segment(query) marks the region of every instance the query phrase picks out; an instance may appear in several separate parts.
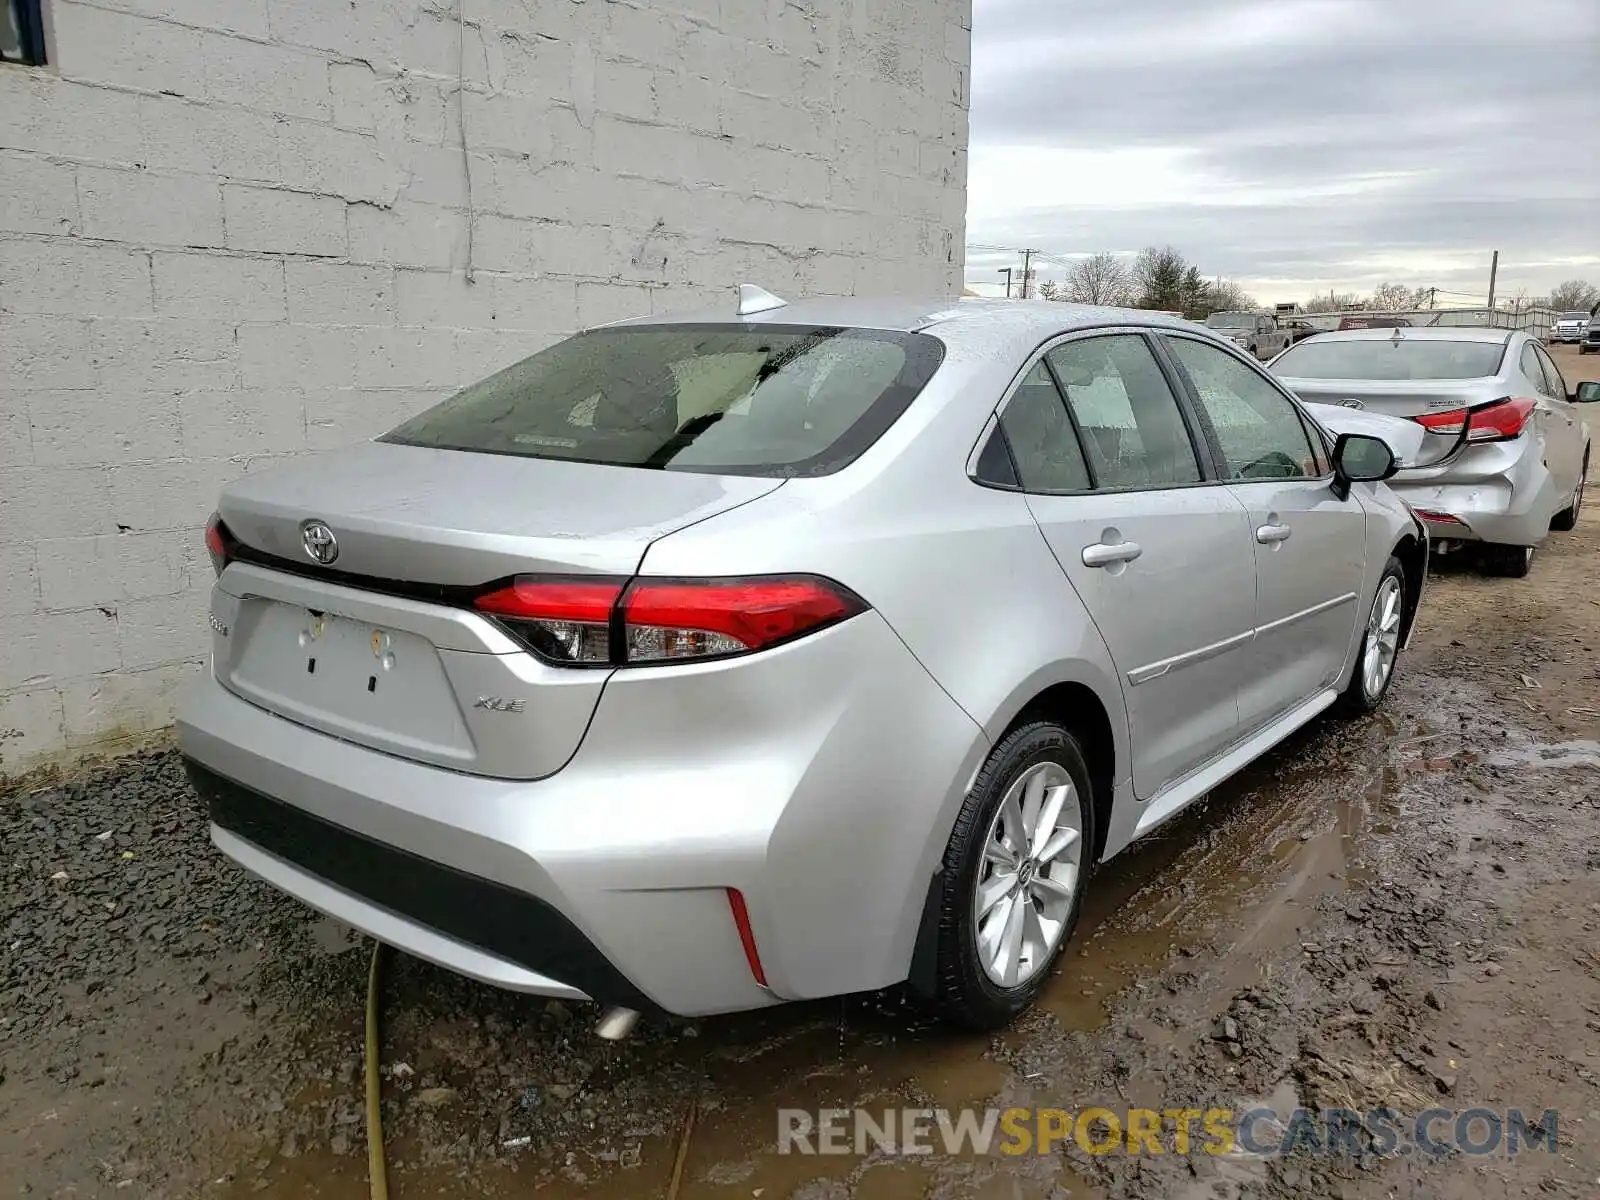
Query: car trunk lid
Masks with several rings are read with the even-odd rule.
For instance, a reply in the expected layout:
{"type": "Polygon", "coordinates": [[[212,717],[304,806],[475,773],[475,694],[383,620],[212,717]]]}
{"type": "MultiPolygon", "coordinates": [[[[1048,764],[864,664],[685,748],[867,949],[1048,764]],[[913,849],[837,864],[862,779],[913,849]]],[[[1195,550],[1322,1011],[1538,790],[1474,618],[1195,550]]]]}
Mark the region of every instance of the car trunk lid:
{"type": "Polygon", "coordinates": [[[217,582],[212,611],[214,667],[222,686],[281,717],[380,751],[469,772],[508,778],[538,778],[559,770],[577,748],[610,670],[546,665],[470,605],[470,596],[485,585],[518,574],[632,576],[649,544],[660,537],[781,487],[781,479],[684,473],[372,443],[341,454],[334,466],[318,461],[246,477],[224,491],[218,513],[242,551],[217,582]],[[338,546],[330,563],[318,562],[306,547],[305,523],[321,522],[338,546]]]}
{"type": "Polygon", "coordinates": [[[1383,415],[1412,418],[1430,413],[1460,409],[1485,403],[1507,394],[1504,382],[1494,377],[1462,380],[1358,380],[1304,379],[1284,375],[1279,381],[1307,403],[1348,407],[1383,415]]]}

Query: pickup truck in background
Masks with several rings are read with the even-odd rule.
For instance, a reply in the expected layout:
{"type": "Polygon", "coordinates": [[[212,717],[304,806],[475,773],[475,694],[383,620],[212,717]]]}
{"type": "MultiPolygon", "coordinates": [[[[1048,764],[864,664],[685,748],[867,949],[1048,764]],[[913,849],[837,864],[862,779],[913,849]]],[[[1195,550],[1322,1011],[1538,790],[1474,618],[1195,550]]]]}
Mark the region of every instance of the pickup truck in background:
{"type": "Polygon", "coordinates": [[[1281,326],[1275,316],[1266,313],[1243,311],[1226,311],[1210,314],[1203,323],[1210,329],[1251,353],[1260,361],[1270,360],[1298,339],[1291,336],[1289,330],[1281,326]]]}
{"type": "Polygon", "coordinates": [[[1555,320],[1548,339],[1551,344],[1561,343],[1580,344],[1584,341],[1586,331],[1591,323],[1591,316],[1586,310],[1562,312],[1555,320]]]}

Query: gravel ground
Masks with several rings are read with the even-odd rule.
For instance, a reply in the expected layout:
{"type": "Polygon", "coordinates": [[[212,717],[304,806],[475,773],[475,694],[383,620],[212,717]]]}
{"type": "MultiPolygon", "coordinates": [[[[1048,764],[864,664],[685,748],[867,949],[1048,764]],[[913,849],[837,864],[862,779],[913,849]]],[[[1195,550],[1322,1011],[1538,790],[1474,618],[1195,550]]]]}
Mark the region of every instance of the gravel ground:
{"type": "MultiPolygon", "coordinates": [[[[1576,533],[1553,538],[1526,581],[1489,580],[1447,564],[1432,574],[1423,629],[1384,712],[1369,720],[1319,722],[1096,877],[1076,945],[1036,1011],[1003,1036],[976,1039],[929,1027],[886,994],[711,1021],[650,1023],[620,1046],[595,1039],[585,1009],[491,991],[406,958],[395,958],[384,988],[385,1118],[396,1194],[661,1196],[691,1099],[699,1114],[687,1162],[684,1197],[1162,1197],[1590,1197],[1600,1188],[1600,609],[1600,517],[1592,511],[1576,533]],[[1192,1155],[1089,1156],[1076,1147],[1022,1160],[781,1157],[773,1152],[777,1106],[999,1105],[1271,1106],[1558,1108],[1558,1152],[1487,1158],[1305,1154],[1274,1162],[1192,1155]]],[[[171,752],[149,752],[57,785],[0,791],[0,1196],[366,1196],[359,1065],[367,953],[361,940],[238,872],[208,846],[203,815],[171,752]]]]}

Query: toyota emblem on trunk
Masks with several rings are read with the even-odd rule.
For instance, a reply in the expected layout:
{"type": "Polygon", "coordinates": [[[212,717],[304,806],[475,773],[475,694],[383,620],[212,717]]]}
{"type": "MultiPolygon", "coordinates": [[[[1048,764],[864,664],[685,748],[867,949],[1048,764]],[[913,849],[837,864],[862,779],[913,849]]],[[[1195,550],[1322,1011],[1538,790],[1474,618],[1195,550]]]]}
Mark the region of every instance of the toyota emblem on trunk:
{"type": "Polygon", "coordinates": [[[329,565],[337,559],[339,552],[337,540],[332,530],[323,522],[315,520],[305,522],[302,526],[302,542],[307,555],[312,559],[322,565],[329,565]]]}

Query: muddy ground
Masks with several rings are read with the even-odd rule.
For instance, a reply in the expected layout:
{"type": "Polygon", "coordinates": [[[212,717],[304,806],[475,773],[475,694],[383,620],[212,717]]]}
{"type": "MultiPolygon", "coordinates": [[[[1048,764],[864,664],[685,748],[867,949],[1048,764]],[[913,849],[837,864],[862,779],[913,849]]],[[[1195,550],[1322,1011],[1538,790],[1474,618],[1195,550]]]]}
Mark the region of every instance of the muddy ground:
{"type": "MultiPolygon", "coordinates": [[[[681,1195],[813,1200],[886,1197],[1588,1197],[1600,1193],[1600,504],[1574,533],[1554,536],[1525,581],[1489,579],[1443,559],[1432,572],[1422,628],[1384,711],[1370,720],[1321,720],[1096,877],[1077,940],[1037,1011],[999,1038],[961,1037],[923,1023],[893,995],[859,997],[736,1018],[650,1025],[620,1046],[596,1040],[585,1009],[497,993],[410,960],[393,959],[385,986],[384,1101],[394,1195],[662,1196],[693,1105],[681,1195]],[[1389,1154],[1356,1138],[1342,1155],[1089,1154],[1072,1142],[1044,1156],[818,1157],[776,1154],[778,1107],[1095,1106],[1111,1108],[1343,1108],[1557,1110],[1556,1147],[1507,1156],[1389,1154]]],[[[209,849],[199,809],[170,753],[155,752],[55,787],[17,790],[0,803],[0,1196],[365,1197],[360,1065],[367,948],[355,937],[238,873],[209,849]]]]}

